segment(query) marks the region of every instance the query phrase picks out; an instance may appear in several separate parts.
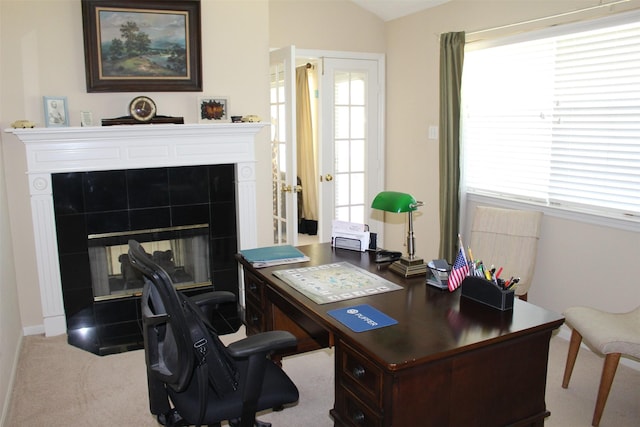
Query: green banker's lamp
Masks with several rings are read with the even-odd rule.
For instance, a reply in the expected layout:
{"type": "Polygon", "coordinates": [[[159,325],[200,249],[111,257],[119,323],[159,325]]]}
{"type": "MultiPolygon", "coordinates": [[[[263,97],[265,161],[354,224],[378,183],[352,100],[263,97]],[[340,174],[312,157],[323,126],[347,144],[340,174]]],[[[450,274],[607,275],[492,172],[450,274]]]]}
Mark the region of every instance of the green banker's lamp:
{"type": "Polygon", "coordinates": [[[423,202],[419,201],[409,194],[405,193],[390,191],[382,191],[374,199],[371,206],[374,209],[380,210],[388,212],[399,213],[408,212],[408,220],[407,255],[392,263],[389,268],[396,273],[405,277],[409,277],[426,274],[427,265],[425,264],[423,259],[415,256],[415,240],[413,230],[413,221],[412,214],[418,207],[423,206],[423,202]]]}

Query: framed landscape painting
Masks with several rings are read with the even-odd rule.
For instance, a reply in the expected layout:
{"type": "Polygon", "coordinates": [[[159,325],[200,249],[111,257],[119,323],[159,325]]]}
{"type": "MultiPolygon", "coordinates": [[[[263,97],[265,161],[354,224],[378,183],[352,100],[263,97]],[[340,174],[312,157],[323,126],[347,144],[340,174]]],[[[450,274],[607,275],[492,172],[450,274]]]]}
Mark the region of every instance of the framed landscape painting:
{"type": "Polygon", "coordinates": [[[168,91],[202,91],[201,48],[200,1],[194,0],[160,1],[128,0],[82,0],[82,6],[87,92],[168,91]]]}

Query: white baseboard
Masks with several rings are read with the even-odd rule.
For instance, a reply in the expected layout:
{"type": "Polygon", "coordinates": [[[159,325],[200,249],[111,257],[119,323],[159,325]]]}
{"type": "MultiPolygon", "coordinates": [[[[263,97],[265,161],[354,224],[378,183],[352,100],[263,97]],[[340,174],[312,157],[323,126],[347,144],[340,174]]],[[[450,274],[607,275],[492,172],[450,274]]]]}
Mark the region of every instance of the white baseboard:
{"type": "Polygon", "coordinates": [[[23,327],[23,336],[36,335],[40,335],[45,333],[45,330],[44,325],[35,325],[33,326],[29,326],[23,327]]]}
{"type": "Polygon", "coordinates": [[[0,426],[5,426],[8,414],[12,399],[12,391],[14,387],[18,364],[23,342],[23,337],[21,336],[18,341],[13,358],[13,361],[9,380],[7,386],[7,391],[5,400],[2,408],[2,412],[0,415],[0,426]]]}
{"type": "MultiPolygon", "coordinates": [[[[620,357],[620,363],[635,370],[640,371],[640,361],[637,361],[628,357],[620,357]]],[[[571,329],[564,323],[559,329],[557,333],[558,337],[569,341],[571,336],[571,329]]],[[[584,344],[584,341],[581,345],[581,349],[585,349],[589,351],[593,351],[589,347],[584,344]]]]}

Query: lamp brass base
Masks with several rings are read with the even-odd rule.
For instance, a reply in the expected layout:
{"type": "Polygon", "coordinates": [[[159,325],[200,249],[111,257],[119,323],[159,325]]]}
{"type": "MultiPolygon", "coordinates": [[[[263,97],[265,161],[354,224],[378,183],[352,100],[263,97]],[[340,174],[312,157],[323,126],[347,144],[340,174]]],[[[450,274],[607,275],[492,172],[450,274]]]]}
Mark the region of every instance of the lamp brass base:
{"type": "Polygon", "coordinates": [[[422,275],[426,275],[427,266],[422,258],[409,258],[405,256],[394,262],[390,265],[389,269],[395,273],[407,278],[422,275]]]}

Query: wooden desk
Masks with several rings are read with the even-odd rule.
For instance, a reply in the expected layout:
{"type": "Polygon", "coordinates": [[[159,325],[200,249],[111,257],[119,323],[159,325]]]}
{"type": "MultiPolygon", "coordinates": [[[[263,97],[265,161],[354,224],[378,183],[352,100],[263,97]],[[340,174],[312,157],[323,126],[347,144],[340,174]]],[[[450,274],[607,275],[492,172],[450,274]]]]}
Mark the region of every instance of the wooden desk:
{"type": "Polygon", "coordinates": [[[449,293],[426,285],[424,278],[404,279],[387,270],[379,270],[371,254],[332,248],[327,244],[299,247],[311,258],[311,262],[256,270],[239,255],[237,260],[244,267],[247,334],[279,329],[290,331],[299,338],[298,348],[289,354],[335,345],[335,402],[331,414],[337,426],[542,426],[546,417],[545,392],[549,343],[552,332],[564,322],[563,316],[516,299],[513,311],[502,312],[460,297],[460,291],[449,293]],[[401,290],[328,304],[318,305],[273,275],[274,270],[332,263],[346,261],[373,272],[403,286],[401,290]],[[356,334],[328,314],[327,310],[367,303],[398,321],[396,325],[356,334]]]}

